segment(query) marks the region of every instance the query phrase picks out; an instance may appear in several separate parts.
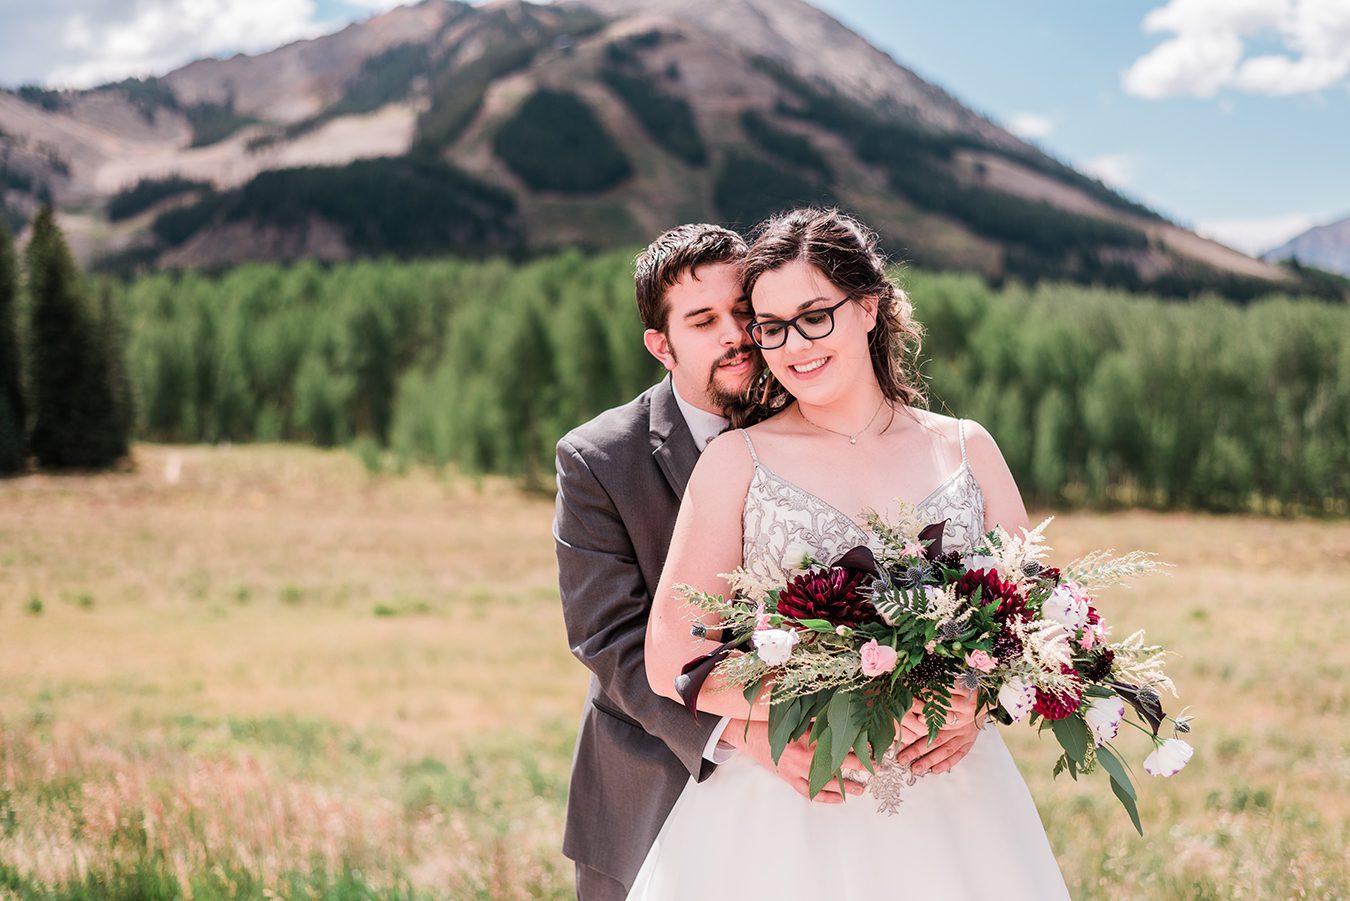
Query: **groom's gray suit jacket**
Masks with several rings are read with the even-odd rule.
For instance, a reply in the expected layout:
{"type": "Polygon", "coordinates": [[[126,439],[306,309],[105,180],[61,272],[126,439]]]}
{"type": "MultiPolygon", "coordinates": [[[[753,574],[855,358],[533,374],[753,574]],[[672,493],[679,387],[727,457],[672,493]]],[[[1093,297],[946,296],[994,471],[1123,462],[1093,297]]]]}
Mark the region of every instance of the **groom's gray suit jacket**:
{"type": "Polygon", "coordinates": [[[563,848],[565,855],[631,886],[650,847],[689,777],[706,780],[714,766],[701,756],[719,717],[704,715],[695,720],[687,709],[651,691],[645,671],[644,640],[651,601],[666,557],[679,503],[699,454],[675,399],[669,376],[626,405],[607,411],[566,435],[557,445],[558,490],[554,526],[564,618],[572,651],[593,673],[574,756],[563,848]]]}

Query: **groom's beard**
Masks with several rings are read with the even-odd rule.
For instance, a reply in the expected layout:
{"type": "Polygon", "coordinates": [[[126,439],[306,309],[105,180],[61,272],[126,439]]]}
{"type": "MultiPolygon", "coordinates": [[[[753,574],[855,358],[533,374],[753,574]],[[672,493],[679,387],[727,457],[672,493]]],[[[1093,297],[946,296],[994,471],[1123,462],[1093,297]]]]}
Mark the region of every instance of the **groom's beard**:
{"type": "Polygon", "coordinates": [[[726,353],[715,363],[710,371],[706,391],[707,396],[717,407],[726,408],[741,400],[752,380],[753,371],[734,387],[728,387],[718,381],[723,364],[736,362],[743,358],[752,357],[754,350],[753,346],[748,344],[737,348],[733,348],[726,353]]]}

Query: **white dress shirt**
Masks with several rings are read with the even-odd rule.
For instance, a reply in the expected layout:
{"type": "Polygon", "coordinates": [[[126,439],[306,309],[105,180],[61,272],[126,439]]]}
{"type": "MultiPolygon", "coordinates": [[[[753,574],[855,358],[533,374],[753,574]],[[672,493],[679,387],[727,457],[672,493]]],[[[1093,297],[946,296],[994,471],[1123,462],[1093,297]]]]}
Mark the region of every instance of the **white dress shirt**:
{"type": "MultiPolygon", "coordinates": [[[[672,379],[672,387],[677,405],[689,428],[696,447],[700,453],[715,437],[723,432],[729,423],[727,418],[698,408],[684,399],[672,379]]],[[[723,763],[735,754],[735,747],[720,740],[730,718],[723,716],[713,731],[703,752],[703,757],[715,764],[723,763]]]]}

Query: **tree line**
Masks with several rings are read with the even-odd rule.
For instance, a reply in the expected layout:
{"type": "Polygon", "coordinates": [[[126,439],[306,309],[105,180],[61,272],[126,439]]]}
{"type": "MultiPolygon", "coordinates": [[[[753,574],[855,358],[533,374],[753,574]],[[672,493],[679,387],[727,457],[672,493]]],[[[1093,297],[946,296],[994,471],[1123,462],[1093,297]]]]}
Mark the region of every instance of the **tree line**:
{"type": "MultiPolygon", "coordinates": [[[[400,467],[416,463],[517,476],[535,487],[550,484],[553,444],[566,429],[638,393],[662,374],[642,345],[633,300],[631,250],[590,256],[572,251],[523,263],[495,260],[366,261],[333,266],[253,264],[219,274],[159,273],[105,288],[101,320],[87,304],[91,322],[127,322],[127,365],[139,437],[164,442],[293,441],[355,448],[372,467],[400,467]]],[[[1187,303],[1071,284],[992,288],[974,275],[897,271],[927,332],[921,365],[933,408],[979,421],[994,434],[1029,504],[1333,514],[1350,511],[1350,307],[1279,295],[1239,305],[1211,296],[1187,303]]]]}

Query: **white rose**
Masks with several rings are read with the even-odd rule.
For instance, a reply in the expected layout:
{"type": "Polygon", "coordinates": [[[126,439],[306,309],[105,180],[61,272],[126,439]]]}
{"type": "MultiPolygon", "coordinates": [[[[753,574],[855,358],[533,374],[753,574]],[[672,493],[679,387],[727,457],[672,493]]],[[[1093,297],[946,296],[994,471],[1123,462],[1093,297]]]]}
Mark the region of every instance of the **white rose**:
{"type": "Polygon", "coordinates": [[[791,655],[793,646],[798,642],[798,634],[795,630],[773,629],[765,629],[753,633],[752,641],[760,659],[770,666],[779,666],[786,662],[791,655]]]}
{"type": "Polygon", "coordinates": [[[1062,585],[1056,587],[1046,600],[1042,609],[1043,618],[1060,623],[1071,631],[1076,631],[1086,623],[1088,615],[1088,604],[1070,589],[1062,585]]]}
{"type": "Polygon", "coordinates": [[[1095,745],[1099,746],[1115,738],[1125,714],[1125,705],[1123,700],[1115,696],[1107,698],[1093,698],[1084,713],[1084,717],[1093,734],[1095,745]]]}
{"type": "Polygon", "coordinates": [[[1166,740],[1147,756],[1143,764],[1145,771],[1154,776],[1170,777],[1185,767],[1193,754],[1193,748],[1183,740],[1173,738],[1166,740]]]}
{"type": "Polygon", "coordinates": [[[788,567],[794,570],[803,570],[807,569],[806,560],[813,558],[812,547],[806,543],[793,541],[785,548],[782,558],[788,567]]]}
{"type": "Polygon", "coordinates": [[[1012,677],[1000,689],[998,695],[999,703],[1014,721],[1020,721],[1033,708],[1035,701],[1035,688],[1019,677],[1012,677]]]}

